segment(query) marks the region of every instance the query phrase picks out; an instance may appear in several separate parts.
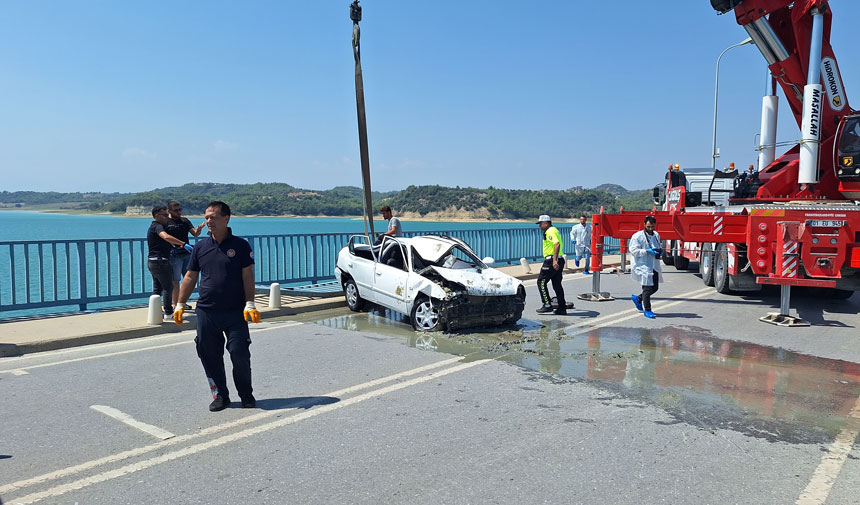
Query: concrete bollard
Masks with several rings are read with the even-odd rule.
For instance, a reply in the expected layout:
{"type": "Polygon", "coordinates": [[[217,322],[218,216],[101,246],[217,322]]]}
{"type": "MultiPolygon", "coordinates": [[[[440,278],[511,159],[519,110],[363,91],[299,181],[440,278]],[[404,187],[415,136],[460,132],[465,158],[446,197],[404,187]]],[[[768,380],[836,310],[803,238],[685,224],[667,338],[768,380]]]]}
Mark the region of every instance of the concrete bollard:
{"type": "Polygon", "coordinates": [[[163,314],[161,300],[160,295],[152,294],[149,299],[147,320],[147,324],[154,325],[160,325],[163,321],[163,314]]]}
{"type": "Polygon", "coordinates": [[[279,283],[272,283],[270,286],[270,290],[268,307],[274,309],[281,307],[281,292],[279,283]]]}
{"type": "Polygon", "coordinates": [[[522,265],[524,274],[530,274],[531,272],[529,264],[525,257],[520,259],[520,264],[522,265]]]}

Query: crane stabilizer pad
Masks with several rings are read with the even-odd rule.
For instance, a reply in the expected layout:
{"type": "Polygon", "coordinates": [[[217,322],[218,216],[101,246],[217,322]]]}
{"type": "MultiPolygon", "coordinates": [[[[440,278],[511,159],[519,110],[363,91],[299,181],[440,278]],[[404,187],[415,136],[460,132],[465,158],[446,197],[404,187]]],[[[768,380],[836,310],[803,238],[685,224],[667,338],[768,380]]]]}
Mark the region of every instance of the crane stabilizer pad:
{"type": "Polygon", "coordinates": [[[578,299],[588,301],[602,302],[603,301],[613,301],[616,299],[608,292],[600,292],[596,293],[583,293],[577,296],[578,299]]]}
{"type": "Polygon", "coordinates": [[[809,326],[811,324],[801,318],[778,313],[776,312],[772,312],[765,316],[760,317],[759,320],[767,323],[785,327],[802,327],[809,326]]]}

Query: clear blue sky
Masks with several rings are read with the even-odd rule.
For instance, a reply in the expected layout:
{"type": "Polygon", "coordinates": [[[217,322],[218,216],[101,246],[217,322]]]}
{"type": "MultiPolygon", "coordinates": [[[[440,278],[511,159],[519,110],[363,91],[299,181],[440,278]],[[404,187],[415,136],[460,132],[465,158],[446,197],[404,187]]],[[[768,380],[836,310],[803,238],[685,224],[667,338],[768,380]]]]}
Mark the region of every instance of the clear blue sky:
{"type": "MultiPolygon", "coordinates": [[[[0,28],[0,190],[133,192],[190,182],[284,182],[311,190],[361,184],[356,121],[349,0],[283,1],[151,1],[147,2],[4,0],[0,28]]],[[[373,189],[385,191],[423,184],[536,189],[556,189],[614,183],[638,190],[659,182],[668,163],[690,166],[710,166],[714,72],[717,55],[726,47],[747,37],[731,15],[717,16],[708,0],[612,1],[438,1],[364,0],[361,38],[373,189]]],[[[752,164],[766,77],[765,61],[753,44],[728,51],[721,63],[718,166],[752,164]]],[[[833,43],[849,99],[860,106],[857,43],[850,38],[860,16],[860,1],[833,0],[833,43]]],[[[785,102],[781,101],[780,142],[800,138],[785,102]]]]}

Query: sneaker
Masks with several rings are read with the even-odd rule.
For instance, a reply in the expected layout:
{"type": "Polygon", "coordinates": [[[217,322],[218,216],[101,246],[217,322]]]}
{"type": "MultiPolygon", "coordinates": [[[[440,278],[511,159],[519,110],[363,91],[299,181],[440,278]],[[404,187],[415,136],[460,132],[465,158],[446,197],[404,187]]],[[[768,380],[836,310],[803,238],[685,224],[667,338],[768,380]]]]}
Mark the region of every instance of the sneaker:
{"type": "Polygon", "coordinates": [[[567,315],[567,310],[565,309],[556,309],[553,313],[556,315],[567,315]]]}
{"type": "Polygon", "coordinates": [[[256,406],[256,400],[253,395],[249,395],[249,396],[241,398],[241,404],[242,408],[255,408],[256,406]]]}
{"type": "Polygon", "coordinates": [[[173,321],[173,313],[169,313],[165,312],[164,314],[163,312],[163,320],[166,321],[173,321]]]}
{"type": "Polygon", "coordinates": [[[591,272],[587,270],[586,269],[583,273],[585,274],[583,275],[591,275],[591,272]]]}
{"type": "Polygon", "coordinates": [[[226,397],[219,394],[209,405],[209,409],[211,412],[215,412],[223,410],[229,407],[231,403],[229,397],[226,397]]]}
{"type": "Polygon", "coordinates": [[[656,318],[656,316],[653,312],[646,310],[643,313],[646,318],[652,319],[656,318]]]}
{"type": "Polygon", "coordinates": [[[548,305],[546,305],[536,310],[537,313],[542,314],[548,313],[553,311],[552,307],[548,305]]]}
{"type": "Polygon", "coordinates": [[[638,295],[633,294],[632,296],[631,294],[631,298],[637,310],[642,311],[643,311],[643,307],[638,295]]]}

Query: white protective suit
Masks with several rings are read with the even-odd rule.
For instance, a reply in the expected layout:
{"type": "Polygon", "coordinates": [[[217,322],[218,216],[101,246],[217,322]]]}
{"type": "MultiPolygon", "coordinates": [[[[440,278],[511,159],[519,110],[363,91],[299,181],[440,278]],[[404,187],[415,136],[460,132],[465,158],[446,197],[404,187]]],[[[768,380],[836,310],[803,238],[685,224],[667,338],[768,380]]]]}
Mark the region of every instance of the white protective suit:
{"type": "Polygon", "coordinates": [[[576,256],[585,257],[586,253],[590,251],[590,246],[592,239],[592,225],[590,224],[583,225],[577,222],[572,228],[570,232],[570,238],[575,244],[575,248],[574,248],[576,256]]]}
{"type": "Polygon", "coordinates": [[[655,230],[654,234],[649,236],[643,229],[632,236],[629,242],[629,251],[632,257],[632,261],[631,276],[633,280],[643,286],[649,286],[653,285],[653,273],[657,270],[659,282],[663,283],[661,260],[646,251],[650,248],[658,249],[662,247],[662,243],[658,233],[655,230]]]}

